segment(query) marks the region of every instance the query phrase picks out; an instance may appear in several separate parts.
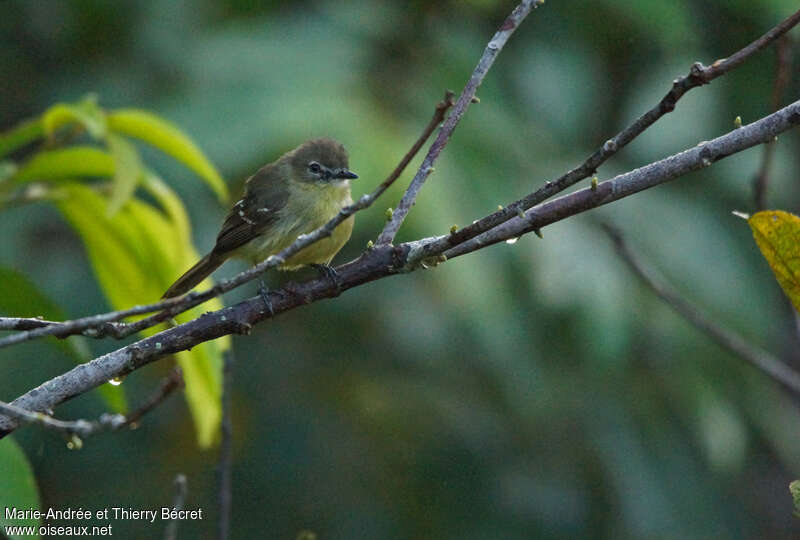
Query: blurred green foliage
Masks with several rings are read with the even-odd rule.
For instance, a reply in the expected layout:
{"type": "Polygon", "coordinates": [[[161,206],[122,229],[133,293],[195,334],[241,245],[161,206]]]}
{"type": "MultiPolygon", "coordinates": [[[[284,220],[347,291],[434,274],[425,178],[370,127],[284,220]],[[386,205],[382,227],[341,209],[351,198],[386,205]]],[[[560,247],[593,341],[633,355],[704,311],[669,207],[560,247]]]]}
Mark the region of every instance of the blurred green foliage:
{"type": "MultiPolygon", "coordinates": [[[[632,246],[716,319],[796,366],[800,349],[792,311],[745,228],[730,210],[752,211],[751,181],[762,154],[755,148],[673,183],[543,230],[544,240],[526,237],[420,272],[359,287],[334,300],[290,312],[236,340],[233,538],[292,537],[307,529],[322,538],[790,538],[800,533],[785,486],[800,474],[798,403],[758,372],[718,348],[642,287],[617,258],[594,220],[597,215],[624,229],[632,246]]],[[[231,183],[232,192],[257,168],[311,136],[333,135],[349,148],[357,197],[383,179],[419,133],[446,88],[460,89],[490,36],[512,8],[511,1],[252,1],[30,2],[11,0],[1,21],[0,71],[11,75],[0,88],[0,125],[9,128],[57,103],[73,103],[95,91],[104,106],[152,110],[188,132],[231,183]]],[[[790,0],[579,1],[547,3],[530,16],[505,48],[428,182],[397,240],[443,233],[504,205],[576,165],[607,139],[657,102],[692,62],[727,57],[796,9],[790,0]]],[[[19,432],[48,505],[150,507],[169,504],[174,474],[188,474],[189,500],[215,514],[214,454],[196,451],[190,418],[180,400],[169,400],[134,431],[92,438],[79,452],[68,452],[58,437],[31,427],[19,432]]],[[[694,90],[666,117],[598,171],[601,180],[729,131],[737,114],[747,123],[769,112],[776,57],[770,49],[709,86],[694,90]]],[[[72,317],[108,308],[79,238],[52,208],[36,203],[0,212],[0,264],[22,273],[72,317]]],[[[225,211],[212,190],[194,180],[194,173],[144,145],[135,145],[142,159],[184,203],[196,247],[210,248],[225,211]]],[[[0,399],[10,399],[69,367],[60,350],[36,343],[0,352],[0,399]]],[[[768,198],[774,206],[798,213],[797,134],[788,132],[777,145],[768,198]]],[[[379,204],[357,216],[353,238],[336,260],[353,258],[374,238],[410,176],[408,172],[379,204]]],[[[144,398],[168,366],[163,362],[129,376],[124,383],[131,404],[144,398]]],[[[96,415],[102,404],[87,396],[58,409],[64,417],[96,415]]],[[[120,536],[152,537],[153,525],[118,521],[120,536]]],[[[141,182],[132,199],[171,218],[141,182]]],[[[187,538],[209,536],[211,519],[180,525],[187,538]]],[[[119,343],[90,342],[94,355],[116,348],[119,343]]],[[[109,220],[135,219],[123,206],[109,220]]],[[[229,263],[218,272],[222,277],[243,268],[229,263]]],[[[226,304],[254,291],[242,290],[225,298],[226,304]]],[[[30,124],[20,140],[39,137],[30,124]]],[[[276,275],[275,282],[314,274],[276,275]]],[[[797,96],[797,79],[786,96],[797,96]]]]}
{"type": "MultiPolygon", "coordinates": [[[[144,165],[134,144],[121,134],[139,138],[158,148],[192,169],[212,187],[222,201],[227,201],[227,188],[218,173],[192,141],[178,129],[156,115],[136,110],[102,111],[93,95],[73,104],[60,103],[48,108],[38,119],[26,121],[0,135],[0,146],[8,154],[43,137],[45,148],[24,156],[20,162],[6,161],[9,173],[0,186],[7,199],[1,203],[22,205],[43,200],[52,201],[82,239],[98,282],[113,309],[122,309],[155,301],[179,274],[199,257],[191,242],[189,222],[183,205],[172,190],[144,165]],[[64,146],[65,142],[81,137],[84,131],[92,142],[103,142],[105,147],[82,143],[64,146]],[[139,186],[157,205],[133,197],[139,186]],[[76,179],[106,177],[109,181],[89,185],[76,179]],[[30,198],[32,182],[36,185],[35,198],[30,198]]],[[[198,441],[204,447],[211,445],[217,433],[221,416],[221,353],[231,345],[227,337],[174,355],[183,370],[188,402],[197,427],[198,441]]],[[[40,313],[43,309],[51,320],[65,320],[63,314],[20,273],[8,270],[12,278],[2,281],[2,295],[15,300],[3,306],[5,313],[16,316],[45,316],[40,313]]],[[[120,389],[101,389],[111,405],[119,410],[125,406],[120,389]]],[[[193,319],[204,311],[199,307],[174,318],[178,323],[193,319]]],[[[218,309],[222,304],[217,298],[205,308],[218,309]]],[[[143,333],[150,336],[161,329],[153,328],[143,333]]],[[[79,360],[89,360],[89,355],[83,350],[79,360]]]]}
{"type": "MultiPolygon", "coordinates": [[[[24,452],[15,441],[13,437],[9,436],[0,441],[0,462],[3,466],[3,481],[0,485],[0,503],[3,507],[3,512],[0,516],[0,526],[35,526],[41,524],[41,520],[33,519],[10,519],[7,515],[6,508],[12,508],[17,511],[22,512],[40,508],[40,499],[33,470],[24,452]]],[[[21,538],[25,535],[10,535],[12,539],[21,538]]]]}

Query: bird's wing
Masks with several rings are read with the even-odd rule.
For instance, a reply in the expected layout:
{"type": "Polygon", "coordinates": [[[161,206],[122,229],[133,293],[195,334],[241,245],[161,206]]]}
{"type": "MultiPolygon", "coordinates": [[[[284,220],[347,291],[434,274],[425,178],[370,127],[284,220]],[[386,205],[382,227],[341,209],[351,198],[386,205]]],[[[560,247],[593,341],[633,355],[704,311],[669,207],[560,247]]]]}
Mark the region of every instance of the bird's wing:
{"type": "Polygon", "coordinates": [[[278,219],[278,213],[286,204],[288,197],[288,189],[285,182],[279,182],[279,169],[274,163],[261,169],[246,182],[246,189],[244,197],[236,203],[226,217],[218,236],[213,251],[218,256],[234,250],[266,232],[271,225],[278,219]]]}

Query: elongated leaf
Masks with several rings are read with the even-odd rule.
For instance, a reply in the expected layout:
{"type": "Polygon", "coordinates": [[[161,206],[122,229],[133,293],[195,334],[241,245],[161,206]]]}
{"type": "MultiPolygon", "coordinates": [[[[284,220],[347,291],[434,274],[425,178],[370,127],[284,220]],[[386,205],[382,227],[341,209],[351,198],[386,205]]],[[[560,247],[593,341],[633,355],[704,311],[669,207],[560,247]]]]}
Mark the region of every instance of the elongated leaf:
{"type": "MultiPolygon", "coordinates": [[[[68,318],[60,307],[48,297],[40,291],[38,287],[23,274],[10,268],[0,266],[0,312],[9,316],[28,317],[34,317],[38,316],[50,320],[64,320],[68,318]]],[[[78,364],[88,361],[91,357],[90,351],[86,339],[80,336],[74,336],[63,341],[52,337],[47,341],[78,364]]],[[[105,385],[98,389],[102,397],[110,408],[116,412],[124,413],[127,409],[125,397],[122,388],[105,385]]]]}
{"type": "Polygon", "coordinates": [[[0,134],[0,157],[3,157],[43,136],[43,127],[40,117],[22,122],[7,132],[0,134]]]}
{"type": "Polygon", "coordinates": [[[114,160],[114,173],[112,179],[112,191],[108,207],[109,216],[115,214],[133,195],[142,173],[142,164],[138,153],[135,147],[121,136],[112,133],[107,135],[107,141],[111,155],[114,160]]]}
{"type": "Polygon", "coordinates": [[[105,115],[103,111],[98,105],[95,95],[74,104],[60,103],[52,106],[42,115],[42,124],[44,132],[48,137],[52,137],[59,128],[70,123],[76,123],[82,126],[95,140],[101,140],[106,136],[107,126],[105,115]]]}
{"type": "MultiPolygon", "coordinates": [[[[230,347],[230,339],[225,337],[212,342],[202,343],[191,350],[178,353],[176,357],[183,371],[186,398],[196,426],[199,444],[204,447],[210,446],[216,438],[221,418],[221,353],[230,347]]],[[[189,242],[178,245],[168,240],[176,239],[179,234],[174,226],[157,210],[134,199],[126,208],[141,234],[143,243],[151,247],[150,275],[158,282],[159,297],[179,274],[200,258],[189,242]]],[[[222,307],[221,301],[215,300],[203,306],[198,307],[176,317],[177,322],[183,323],[199,316],[208,309],[218,309],[222,307]]],[[[201,286],[206,287],[212,285],[207,279],[201,286]]],[[[186,215],[181,204],[180,209],[175,211],[186,215]]],[[[180,204],[176,197],[172,202],[180,204]]],[[[147,336],[155,331],[146,331],[147,336]]],[[[138,303],[150,301],[143,299],[138,303]]]]}
{"type": "Polygon", "coordinates": [[[191,246],[191,231],[189,219],[185,209],[182,203],[176,194],[156,175],[149,171],[145,171],[143,175],[143,184],[145,189],[152,195],[169,217],[175,230],[178,233],[175,239],[176,248],[185,249],[185,246],[191,246]]]}
{"type": "Polygon", "coordinates": [[[763,211],[757,213],[748,219],[756,241],[763,255],[767,260],[775,275],[777,280],[797,310],[800,311],[800,217],[783,211],[763,211]]]}
{"type": "MultiPolygon", "coordinates": [[[[77,183],[68,183],[62,187],[63,197],[55,203],[84,240],[91,263],[101,287],[114,308],[119,309],[156,300],[177,276],[199,258],[190,243],[179,244],[174,241],[182,234],[169,218],[154,207],[133,197],[113,216],[108,216],[104,209],[106,202],[103,197],[87,186],[77,183]]],[[[175,355],[184,370],[187,398],[197,431],[200,446],[208,446],[213,443],[218,432],[221,415],[220,403],[221,387],[221,351],[229,346],[230,340],[226,338],[201,345],[175,355]]],[[[201,315],[204,310],[221,308],[221,302],[216,300],[178,316],[177,321],[183,322],[201,315]]],[[[170,204],[179,206],[172,213],[185,216],[185,212],[176,197],[170,204]]],[[[145,331],[144,335],[151,335],[160,329],[155,328],[145,331]]],[[[167,190],[161,196],[170,199],[167,190]]]]}
{"type": "Polygon", "coordinates": [[[23,182],[47,180],[56,180],[86,176],[111,177],[114,173],[114,160],[110,154],[98,148],[90,146],[75,146],[63,149],[41,152],[37,154],[27,162],[20,166],[13,179],[18,182],[23,182]]]}
{"type": "MultiPolygon", "coordinates": [[[[35,478],[31,466],[22,450],[10,435],[0,440],[0,471],[2,471],[2,480],[0,486],[0,530],[4,530],[6,525],[27,526],[38,527],[40,521],[33,519],[7,519],[6,514],[7,509],[16,509],[23,510],[40,508],[40,500],[35,478]]],[[[12,535],[8,538],[40,538],[36,535],[12,535]]]]}
{"type": "Polygon", "coordinates": [[[110,130],[140,139],[158,148],[182,163],[202,177],[215,192],[222,203],[228,200],[227,187],[216,169],[192,140],[173,124],[147,111],[131,109],[113,111],[107,115],[108,123],[110,130]]]}

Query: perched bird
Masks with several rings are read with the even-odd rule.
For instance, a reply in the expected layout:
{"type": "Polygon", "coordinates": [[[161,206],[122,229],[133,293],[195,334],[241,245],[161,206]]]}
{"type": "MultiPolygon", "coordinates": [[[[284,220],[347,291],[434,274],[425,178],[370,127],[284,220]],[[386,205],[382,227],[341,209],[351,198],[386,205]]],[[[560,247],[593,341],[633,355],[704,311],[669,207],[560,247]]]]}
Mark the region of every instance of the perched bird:
{"type": "MultiPolygon", "coordinates": [[[[177,280],[164,294],[162,298],[175,297],[190,291],[230,257],[242,258],[256,264],[290,245],[299,235],[308,233],[324,225],[344,207],[352,203],[349,180],[359,177],[348,169],[348,154],[341,144],[331,138],[321,138],[308,141],[262,168],[246,181],[244,197],[233,206],[225,219],[213,249],[177,280]]],[[[283,270],[294,270],[306,265],[316,266],[331,276],[336,276],[329,263],[351,236],[354,218],[352,215],[334,229],[331,235],[305,248],[288,259],[279,268],[283,270]]],[[[262,285],[262,295],[271,311],[262,285]]]]}

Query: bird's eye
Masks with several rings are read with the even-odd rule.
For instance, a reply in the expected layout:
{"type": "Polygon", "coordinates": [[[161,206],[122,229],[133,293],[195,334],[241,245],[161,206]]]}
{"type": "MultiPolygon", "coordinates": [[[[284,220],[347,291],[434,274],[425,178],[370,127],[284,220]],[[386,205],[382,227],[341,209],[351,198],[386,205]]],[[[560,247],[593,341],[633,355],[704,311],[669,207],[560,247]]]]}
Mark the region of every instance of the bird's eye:
{"type": "Polygon", "coordinates": [[[311,172],[316,174],[320,173],[321,169],[321,166],[316,162],[313,161],[309,163],[308,167],[311,172]]]}

